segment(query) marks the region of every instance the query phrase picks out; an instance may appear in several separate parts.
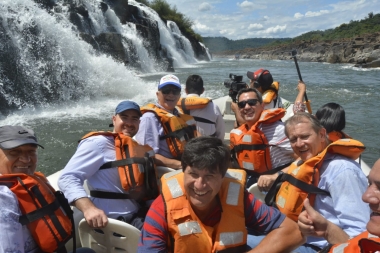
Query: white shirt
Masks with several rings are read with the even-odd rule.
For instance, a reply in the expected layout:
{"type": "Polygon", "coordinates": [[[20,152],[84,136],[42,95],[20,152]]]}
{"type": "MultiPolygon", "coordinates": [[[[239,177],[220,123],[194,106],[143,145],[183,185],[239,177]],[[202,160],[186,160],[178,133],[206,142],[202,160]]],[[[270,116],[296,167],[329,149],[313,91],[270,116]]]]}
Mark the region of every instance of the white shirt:
{"type": "MultiPolygon", "coordinates": [[[[210,136],[214,134],[215,134],[215,136],[222,140],[224,140],[225,132],[225,126],[223,118],[223,116],[220,111],[219,107],[214,103],[210,101],[205,108],[197,109],[190,110],[190,115],[193,116],[200,117],[216,123],[214,124],[216,125],[207,123],[196,121],[197,131],[203,136],[210,136]]],[[[189,94],[185,97],[201,97],[197,94],[189,94]]]]}

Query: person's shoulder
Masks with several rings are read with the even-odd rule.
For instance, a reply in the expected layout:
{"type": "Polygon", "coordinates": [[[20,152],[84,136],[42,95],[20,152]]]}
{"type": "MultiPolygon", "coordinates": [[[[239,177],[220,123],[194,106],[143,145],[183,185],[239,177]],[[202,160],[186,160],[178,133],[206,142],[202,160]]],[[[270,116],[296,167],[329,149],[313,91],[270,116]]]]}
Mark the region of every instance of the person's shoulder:
{"type": "Polygon", "coordinates": [[[81,145],[85,143],[96,143],[100,144],[113,143],[114,141],[114,137],[111,135],[93,135],[95,136],[91,136],[82,140],[81,141],[80,143],[81,145]]]}
{"type": "Polygon", "coordinates": [[[339,154],[327,153],[323,164],[326,169],[331,171],[334,173],[340,173],[352,171],[357,173],[357,172],[361,171],[361,167],[360,166],[356,161],[352,159],[339,154]]]}

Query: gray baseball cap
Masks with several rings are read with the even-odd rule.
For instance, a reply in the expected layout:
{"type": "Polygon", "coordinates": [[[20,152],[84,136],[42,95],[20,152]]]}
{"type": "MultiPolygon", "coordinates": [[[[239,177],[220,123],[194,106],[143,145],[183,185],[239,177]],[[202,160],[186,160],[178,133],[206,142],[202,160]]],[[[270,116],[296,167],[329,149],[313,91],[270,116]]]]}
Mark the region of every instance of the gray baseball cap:
{"type": "Polygon", "coordinates": [[[45,148],[43,146],[38,143],[36,135],[35,135],[33,130],[20,126],[16,126],[6,125],[0,127],[0,148],[3,149],[11,149],[27,144],[35,144],[41,147],[41,148],[45,148]]]}

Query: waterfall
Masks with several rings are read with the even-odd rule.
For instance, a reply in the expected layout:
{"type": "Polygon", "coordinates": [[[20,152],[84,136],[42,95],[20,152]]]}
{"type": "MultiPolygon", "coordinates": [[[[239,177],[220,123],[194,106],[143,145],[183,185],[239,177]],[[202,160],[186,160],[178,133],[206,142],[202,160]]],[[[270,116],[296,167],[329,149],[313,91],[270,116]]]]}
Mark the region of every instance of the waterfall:
{"type": "Polygon", "coordinates": [[[6,115],[12,111],[24,108],[37,109],[74,101],[89,101],[97,98],[132,99],[139,95],[138,89],[142,86],[154,89],[156,84],[143,82],[135,73],[150,73],[166,71],[167,58],[173,61],[174,67],[184,67],[197,63],[190,42],[182,35],[174,22],[169,22],[170,30],[152,9],[133,0],[129,0],[130,6],[138,8],[139,15],[148,22],[141,25],[142,19],[131,22],[127,20],[121,21],[119,9],[109,6],[100,0],[54,0],[2,0],[0,4],[0,113],[6,115]],[[40,3],[45,1],[53,4],[50,7],[40,3]]]}
{"type": "MultiPolygon", "coordinates": [[[[176,39],[179,33],[173,33],[169,28],[160,18],[156,12],[150,8],[144,5],[142,5],[133,0],[129,0],[129,4],[139,7],[148,18],[152,20],[156,20],[158,24],[160,35],[160,40],[161,46],[165,48],[170,56],[173,60],[174,67],[185,67],[191,64],[197,63],[194,57],[194,51],[192,51],[192,55],[187,55],[187,52],[181,46],[177,46],[179,38],[176,39]]],[[[190,44],[187,38],[186,43],[190,44]]],[[[172,22],[173,21],[168,21],[168,23],[172,22]]],[[[179,31],[178,27],[176,26],[178,30],[179,31]]]]}

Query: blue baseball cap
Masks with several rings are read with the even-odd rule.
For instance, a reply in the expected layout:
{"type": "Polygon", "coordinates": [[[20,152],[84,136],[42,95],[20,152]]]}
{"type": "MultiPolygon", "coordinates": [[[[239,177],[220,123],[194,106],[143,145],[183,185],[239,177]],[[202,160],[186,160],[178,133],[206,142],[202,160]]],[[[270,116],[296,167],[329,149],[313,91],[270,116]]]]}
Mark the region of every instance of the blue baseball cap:
{"type": "Polygon", "coordinates": [[[136,110],[138,112],[139,116],[142,116],[142,114],[140,110],[140,106],[136,103],[132,101],[121,101],[117,106],[115,110],[115,114],[118,114],[126,110],[136,110]]]}
{"type": "Polygon", "coordinates": [[[158,90],[162,89],[164,86],[169,85],[173,85],[180,89],[181,89],[181,85],[179,80],[177,76],[170,74],[168,75],[166,75],[161,78],[158,86],[158,90]]]}

